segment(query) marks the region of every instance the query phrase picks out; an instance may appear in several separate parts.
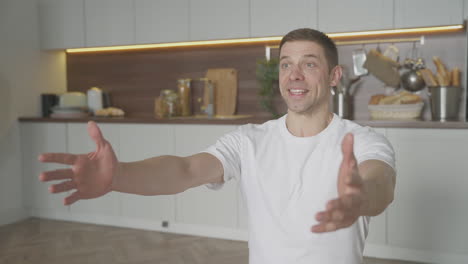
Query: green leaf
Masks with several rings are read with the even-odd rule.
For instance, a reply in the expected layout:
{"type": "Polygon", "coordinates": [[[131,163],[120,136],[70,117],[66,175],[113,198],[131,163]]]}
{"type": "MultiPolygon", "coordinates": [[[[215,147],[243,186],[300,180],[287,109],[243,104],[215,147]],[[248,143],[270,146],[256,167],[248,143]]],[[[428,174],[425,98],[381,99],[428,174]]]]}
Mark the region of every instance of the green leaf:
{"type": "Polygon", "coordinates": [[[256,78],[260,85],[260,89],[258,93],[260,98],[260,106],[267,111],[271,113],[274,118],[280,117],[273,105],[273,100],[277,92],[275,84],[277,84],[279,79],[279,59],[271,59],[267,61],[266,59],[261,59],[257,61],[256,74],[256,78]]]}

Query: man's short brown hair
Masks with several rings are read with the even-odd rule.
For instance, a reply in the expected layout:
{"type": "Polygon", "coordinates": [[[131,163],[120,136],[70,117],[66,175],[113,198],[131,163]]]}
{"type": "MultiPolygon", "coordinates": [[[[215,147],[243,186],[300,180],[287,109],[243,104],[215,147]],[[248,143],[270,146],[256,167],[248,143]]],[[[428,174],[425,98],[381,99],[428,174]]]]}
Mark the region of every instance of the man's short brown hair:
{"type": "Polygon", "coordinates": [[[337,49],[335,44],[327,35],[320,31],[308,28],[301,28],[288,32],[282,39],[280,43],[280,52],[282,47],[286,42],[295,41],[311,41],[316,43],[321,46],[324,50],[326,59],[329,66],[329,70],[333,69],[338,63],[338,54],[337,49]]]}

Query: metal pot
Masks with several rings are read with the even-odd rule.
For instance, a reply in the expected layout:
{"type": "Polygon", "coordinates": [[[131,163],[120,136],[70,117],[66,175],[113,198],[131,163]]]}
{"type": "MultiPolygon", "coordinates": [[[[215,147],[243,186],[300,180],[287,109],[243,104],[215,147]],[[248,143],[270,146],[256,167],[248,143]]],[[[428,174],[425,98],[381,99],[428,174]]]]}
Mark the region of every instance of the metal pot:
{"type": "Polygon", "coordinates": [[[425,87],[425,83],[421,73],[420,74],[419,70],[412,69],[403,73],[400,78],[401,83],[404,89],[409,91],[414,92],[421,90],[425,87]]]}
{"type": "Polygon", "coordinates": [[[409,69],[403,73],[400,77],[400,81],[403,88],[408,91],[415,92],[423,89],[426,85],[421,73],[419,71],[420,69],[425,68],[425,64],[422,58],[418,58],[417,60],[410,59],[406,59],[404,63],[404,68],[409,69]]]}

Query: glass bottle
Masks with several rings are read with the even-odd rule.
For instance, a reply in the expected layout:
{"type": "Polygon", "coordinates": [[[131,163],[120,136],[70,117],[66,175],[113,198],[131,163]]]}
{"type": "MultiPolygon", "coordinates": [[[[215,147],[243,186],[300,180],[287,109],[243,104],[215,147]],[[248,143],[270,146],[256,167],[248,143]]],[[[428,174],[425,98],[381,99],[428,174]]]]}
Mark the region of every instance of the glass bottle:
{"type": "Polygon", "coordinates": [[[165,117],[170,117],[179,116],[180,114],[180,107],[179,96],[175,91],[167,89],[167,90],[161,90],[162,105],[164,116],[165,117]]]}
{"type": "Polygon", "coordinates": [[[188,79],[178,79],[177,83],[178,85],[178,92],[180,100],[181,115],[184,116],[189,116],[192,114],[191,99],[191,79],[186,78],[188,79]]]}

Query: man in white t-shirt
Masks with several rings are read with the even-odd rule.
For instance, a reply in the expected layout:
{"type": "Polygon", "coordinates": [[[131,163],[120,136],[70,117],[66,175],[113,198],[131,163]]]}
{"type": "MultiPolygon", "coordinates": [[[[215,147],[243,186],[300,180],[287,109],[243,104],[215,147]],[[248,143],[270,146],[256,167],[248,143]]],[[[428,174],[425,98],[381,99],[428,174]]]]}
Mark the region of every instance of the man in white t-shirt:
{"type": "Polygon", "coordinates": [[[288,33],[280,42],[280,63],[279,76],[280,92],[288,107],[288,113],[281,118],[258,125],[245,125],[225,135],[205,151],[188,157],[162,156],[129,163],[118,162],[110,144],[104,139],[95,122],[89,122],[88,130],[98,149],[90,154],[77,155],[61,153],[46,153],[39,156],[40,161],[67,164],[73,168],[40,173],[41,181],[65,180],[50,187],[52,193],[76,190],[64,199],[64,204],[71,204],[81,199],[95,198],[114,191],[146,195],[172,194],[205,184],[214,189],[219,188],[227,181],[234,178],[240,181],[249,216],[249,264],[285,264],[300,263],[335,264],[340,263],[357,264],[362,262],[362,254],[370,216],[378,215],[392,202],[395,184],[394,155],[393,149],[385,138],[371,129],[340,118],[329,111],[330,87],[336,86],[343,72],[338,63],[336,46],[324,33],[310,29],[298,29],[288,33]]]}

